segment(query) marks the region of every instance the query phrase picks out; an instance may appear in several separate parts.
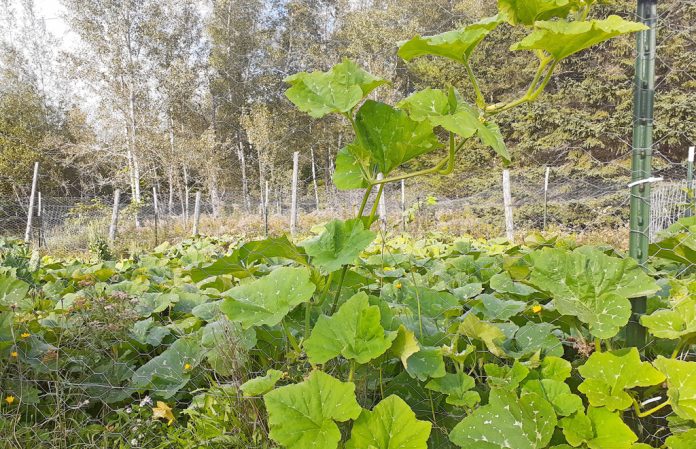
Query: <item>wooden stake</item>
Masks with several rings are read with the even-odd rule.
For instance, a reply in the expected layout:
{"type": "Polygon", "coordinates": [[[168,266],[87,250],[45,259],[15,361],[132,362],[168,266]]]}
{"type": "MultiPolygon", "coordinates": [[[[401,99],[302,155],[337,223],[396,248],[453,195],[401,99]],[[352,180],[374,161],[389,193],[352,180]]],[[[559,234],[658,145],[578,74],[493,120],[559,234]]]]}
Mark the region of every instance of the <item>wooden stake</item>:
{"type": "Polygon", "coordinates": [[[319,198],[318,187],[316,176],[315,159],[314,154],[313,147],[310,148],[311,156],[311,161],[312,177],[315,196],[316,211],[317,209],[317,212],[320,208],[319,198]]]}
{"type": "Polygon", "coordinates": [[[548,193],[548,187],[550,171],[550,169],[547,165],[545,173],[544,189],[544,193],[543,226],[543,230],[545,231],[547,227],[547,215],[548,193]]]}
{"type": "Polygon", "coordinates": [[[293,157],[293,170],[292,181],[291,202],[290,223],[290,227],[291,235],[294,236],[296,231],[297,223],[297,189],[298,185],[299,163],[299,152],[294,152],[293,157]]]}
{"type": "Polygon", "coordinates": [[[505,218],[506,235],[508,240],[512,243],[514,240],[514,235],[513,214],[511,190],[510,179],[510,173],[508,169],[503,169],[503,194],[505,218]]]}
{"type": "Polygon", "coordinates": [[[25,233],[25,237],[24,241],[28,243],[31,239],[32,227],[32,223],[34,212],[34,205],[38,182],[39,162],[35,162],[34,167],[33,177],[29,203],[29,207],[27,215],[27,223],[25,233]]]}
{"type": "Polygon", "coordinates": [[[115,239],[117,234],[118,219],[119,215],[120,199],[120,190],[116,189],[114,192],[114,201],[113,205],[111,222],[109,230],[109,239],[112,243],[115,239]]]}
{"type": "Polygon", "coordinates": [[[194,236],[198,236],[199,234],[200,207],[201,197],[201,191],[196,192],[194,209],[193,232],[192,232],[194,236]]]}

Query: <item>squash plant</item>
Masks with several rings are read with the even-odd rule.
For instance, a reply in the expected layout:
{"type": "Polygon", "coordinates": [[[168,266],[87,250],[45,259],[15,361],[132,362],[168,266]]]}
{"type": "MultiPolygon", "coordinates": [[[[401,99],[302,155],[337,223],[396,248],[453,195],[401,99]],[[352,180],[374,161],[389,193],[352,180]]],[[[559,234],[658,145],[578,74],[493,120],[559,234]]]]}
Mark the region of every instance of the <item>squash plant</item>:
{"type": "Polygon", "coordinates": [[[671,448],[694,447],[693,431],[696,412],[696,363],[677,359],[681,347],[696,335],[693,300],[681,302],[644,318],[644,323],[656,337],[680,339],[672,358],[658,357],[654,362],[642,361],[638,348],[626,348],[620,334],[630,317],[630,298],[655,294],[661,287],[633,261],[593,248],[564,249],[548,244],[529,252],[513,246],[503,249],[503,268],[494,254],[478,257],[463,250],[438,277],[453,267],[458,274],[454,291],[431,288],[414,265],[386,269],[383,253],[379,286],[368,280],[376,274],[348,268],[377,236],[370,229],[385,184],[419,176],[451,174],[457,157],[470,139],[477,138],[508,163],[511,158],[494,117],[539,97],[564,58],[620,35],[644,30],[645,26],[616,17],[589,19],[594,0],[499,0],[497,15],[440,35],[415,37],[399,44],[398,55],[406,61],[425,56],[443,57],[459,62],[471,85],[476,102],[470,105],[455,88],[418,90],[393,106],[367,97],[386,82],[346,59],[326,72],[303,72],[288,77],[287,97],[302,111],[318,119],[331,113],[345,117],[356,138],[337,154],[334,182],[339,189],[363,189],[363,198],[356,219],[331,221],[320,235],[300,244],[305,257],[302,268],[278,268],[268,276],[229,291],[221,310],[242,327],[281,324],[288,343],[289,379],[304,379],[277,387],[282,375],[273,370],[241,388],[263,395],[272,439],[287,449],[319,448],[414,449],[453,447],[476,449],[606,448],[623,449],[648,447],[640,420],[668,407],[692,430],[674,434],[665,444],[671,448]],[[487,103],[470,61],[478,45],[495,29],[504,25],[527,29],[527,36],[512,46],[510,51],[528,51],[538,59],[538,68],[525,93],[510,102],[487,103]],[[444,157],[429,168],[411,171],[408,164],[418,157],[441,152],[444,157]],[[577,359],[568,362],[559,334],[574,342],[577,359]],[[356,389],[362,390],[363,404],[356,402],[356,389]],[[657,394],[665,383],[666,399],[657,394]],[[623,420],[632,413],[631,427],[623,420]],[[318,287],[313,295],[309,279],[318,287]],[[531,301],[533,317],[527,315],[531,301]]]}

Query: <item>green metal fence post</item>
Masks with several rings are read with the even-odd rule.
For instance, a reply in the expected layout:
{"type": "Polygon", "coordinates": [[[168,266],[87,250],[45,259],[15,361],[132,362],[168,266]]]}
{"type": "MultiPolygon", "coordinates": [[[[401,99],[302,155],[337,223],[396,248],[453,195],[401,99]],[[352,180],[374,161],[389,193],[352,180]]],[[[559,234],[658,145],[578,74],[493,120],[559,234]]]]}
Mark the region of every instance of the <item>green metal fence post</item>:
{"type": "MultiPolygon", "coordinates": [[[[655,27],[657,21],[656,0],[638,0],[637,16],[639,20],[650,28],[637,34],[637,57],[635,67],[632,154],[632,175],[630,209],[630,227],[629,254],[642,265],[646,263],[648,255],[650,215],[650,187],[653,126],[656,34],[655,27]]],[[[632,301],[632,316],[626,330],[627,342],[629,346],[644,347],[646,339],[645,330],[639,322],[640,317],[646,310],[646,298],[637,298],[632,301]]]]}

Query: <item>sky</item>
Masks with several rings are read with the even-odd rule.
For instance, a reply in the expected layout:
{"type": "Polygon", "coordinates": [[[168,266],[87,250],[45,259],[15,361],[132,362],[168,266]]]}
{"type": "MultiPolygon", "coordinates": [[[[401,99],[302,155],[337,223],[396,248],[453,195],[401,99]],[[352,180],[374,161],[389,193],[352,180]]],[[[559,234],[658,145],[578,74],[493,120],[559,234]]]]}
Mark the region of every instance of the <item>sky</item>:
{"type": "MultiPolygon", "coordinates": [[[[59,0],[34,0],[35,8],[38,16],[44,18],[48,31],[61,41],[62,49],[70,49],[75,45],[77,38],[75,34],[69,31],[68,27],[62,16],[65,10],[59,0]]],[[[19,1],[15,0],[14,1],[18,8],[19,1]]]]}

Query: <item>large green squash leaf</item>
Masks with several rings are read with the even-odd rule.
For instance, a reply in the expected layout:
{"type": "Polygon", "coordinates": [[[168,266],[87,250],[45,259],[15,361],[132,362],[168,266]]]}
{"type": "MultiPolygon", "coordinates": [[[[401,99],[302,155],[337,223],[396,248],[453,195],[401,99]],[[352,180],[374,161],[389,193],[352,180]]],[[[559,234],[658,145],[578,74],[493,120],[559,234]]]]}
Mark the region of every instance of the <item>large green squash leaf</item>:
{"type": "Polygon", "coordinates": [[[546,248],[529,254],[533,269],[529,281],[533,286],[550,294],[559,313],[574,316],[584,323],[588,324],[590,332],[597,338],[612,338],[627,323],[631,312],[631,305],[628,298],[650,295],[658,291],[659,287],[652,278],[645,274],[633,259],[623,259],[609,256],[594,248],[583,247],[571,252],[555,248],[546,248]]]}
{"type": "Polygon", "coordinates": [[[649,255],[680,263],[686,266],[691,266],[696,264],[696,216],[682,218],[658,235],[660,240],[649,245],[649,255]]]}
{"type": "Polygon", "coordinates": [[[267,276],[257,279],[252,282],[235,287],[224,293],[225,298],[219,309],[231,320],[240,323],[244,329],[256,326],[266,325],[271,326],[277,325],[294,307],[310,300],[315,290],[315,286],[310,280],[310,270],[306,268],[281,267],[274,270],[267,276]]]}
{"type": "Polygon", "coordinates": [[[676,414],[682,418],[696,421],[696,362],[690,362],[673,359],[668,359],[660,356],[653,363],[656,367],[666,375],[668,388],[667,392],[672,409],[676,414]]]}
{"type": "Polygon", "coordinates": [[[515,332],[514,337],[506,341],[503,345],[504,351],[511,357],[518,359],[530,356],[538,352],[545,356],[562,356],[564,351],[562,343],[554,333],[556,326],[550,323],[539,323],[527,322],[515,332]]]}
{"type": "Polygon", "coordinates": [[[353,263],[358,256],[375,238],[376,234],[368,229],[365,229],[363,220],[357,218],[348,220],[334,220],[326,224],[324,231],[320,235],[300,243],[308,255],[312,257],[312,264],[321,268],[328,273],[338,270],[343,266],[353,263]]]}
{"type": "Polygon", "coordinates": [[[33,302],[27,296],[30,286],[25,282],[15,278],[3,275],[0,275],[0,307],[9,309],[16,306],[21,311],[29,311],[33,306],[33,302]]]}
{"type": "Polygon", "coordinates": [[[379,307],[375,305],[370,305],[367,293],[359,292],[342,305],[336,313],[330,317],[324,315],[320,316],[312,331],[310,337],[304,342],[304,347],[311,364],[322,364],[339,355],[363,364],[385,353],[391,346],[393,340],[397,337],[397,332],[386,332],[380,323],[381,317],[379,307]]]}
{"type": "Polygon", "coordinates": [[[361,136],[360,143],[369,154],[372,164],[376,166],[378,171],[386,176],[394,169],[404,163],[420,155],[439,149],[441,145],[434,133],[432,125],[428,122],[418,122],[410,118],[406,112],[394,108],[387,104],[368,100],[361,107],[356,116],[356,125],[361,136]]]}
{"type": "Polygon", "coordinates": [[[491,353],[499,357],[504,357],[505,354],[501,347],[501,345],[505,339],[505,335],[500,328],[493,324],[482,321],[473,313],[469,312],[462,321],[459,326],[458,331],[461,335],[474,339],[481,340],[486,346],[491,353]]]}
{"type": "Polygon", "coordinates": [[[150,394],[158,398],[167,399],[171,397],[187,384],[190,378],[190,371],[200,363],[206,353],[201,347],[197,335],[188,335],[180,338],[162,353],[137,369],[131,379],[131,386],[136,390],[149,390],[150,394]]]}
{"type": "Polygon", "coordinates": [[[409,40],[399,44],[398,56],[407,61],[419,56],[432,55],[439,56],[455,60],[461,62],[468,60],[476,46],[493,30],[504,21],[500,15],[492,17],[486,18],[480,21],[460,29],[451,31],[436,35],[423,37],[418,35],[409,40]]]}
{"type": "Polygon", "coordinates": [[[275,388],[276,383],[284,376],[284,372],[270,368],[264,376],[260,376],[249,380],[240,386],[241,389],[245,397],[251,397],[264,395],[275,388]]]}
{"type": "Polygon", "coordinates": [[[465,138],[471,137],[476,133],[483,144],[490,147],[500,156],[507,161],[510,157],[499,128],[491,122],[484,122],[479,119],[479,113],[473,108],[464,102],[454,90],[450,96],[442,90],[429,88],[414,93],[399,103],[399,107],[408,111],[411,118],[417,121],[427,121],[446,130],[465,138]]]}
{"type": "Polygon", "coordinates": [[[335,170],[333,174],[333,181],[335,186],[340,190],[364,189],[368,187],[369,185],[363,174],[360,163],[351,150],[351,148],[356,148],[357,144],[352,144],[347,147],[345,147],[338,151],[336,158],[336,163],[335,170]]]}
{"type": "Polygon", "coordinates": [[[656,311],[649,315],[641,315],[641,324],[647,328],[650,333],[656,337],[668,339],[690,338],[696,335],[696,299],[687,299],[676,304],[673,309],[661,309],[656,311]]]}
{"type": "Polygon", "coordinates": [[[528,25],[532,25],[539,20],[547,20],[556,17],[565,18],[572,9],[577,6],[577,1],[565,0],[498,0],[498,9],[510,24],[515,25],[519,24],[528,25]]]}
{"type": "Polygon", "coordinates": [[[455,406],[472,408],[480,401],[480,397],[479,393],[475,391],[471,391],[475,386],[475,382],[472,377],[462,372],[453,374],[451,372],[440,378],[433,379],[426,384],[427,389],[447,395],[446,402],[455,406]]]}
{"type": "Polygon", "coordinates": [[[272,258],[282,258],[294,261],[302,265],[307,265],[307,258],[302,249],[297,247],[285,236],[248,242],[238,248],[230,255],[218,259],[213,263],[194,268],[187,272],[195,283],[210,277],[231,274],[239,278],[247,277],[254,273],[252,267],[253,263],[262,260],[268,260],[272,258]]]}
{"type": "Polygon", "coordinates": [[[408,375],[421,381],[425,381],[429,378],[439,378],[446,375],[446,368],[443,356],[443,350],[439,347],[421,347],[419,351],[411,355],[408,360],[407,371],[408,375]]]}
{"type": "Polygon", "coordinates": [[[534,24],[534,31],[521,41],[511,46],[511,50],[542,50],[548,53],[556,59],[560,60],[578,52],[622,34],[632,33],[648,29],[644,24],[628,21],[618,16],[612,15],[605,19],[601,20],[568,22],[564,21],[539,21],[534,24]]]}
{"type": "Polygon", "coordinates": [[[659,384],[665,380],[665,376],[657,370],[648,362],[642,362],[637,348],[628,348],[610,352],[595,352],[589,358],[578,370],[585,380],[577,389],[586,395],[591,405],[595,407],[606,406],[610,411],[623,410],[629,407],[632,403],[631,397],[625,390],[637,387],[645,387],[659,384]]]}
{"type": "Polygon", "coordinates": [[[415,336],[414,332],[408,329],[401,323],[397,332],[397,335],[390,350],[392,353],[400,359],[404,368],[408,368],[408,359],[414,354],[420,351],[420,346],[415,336]]]}
{"type": "Polygon", "coordinates": [[[569,416],[583,409],[583,404],[582,400],[579,396],[572,393],[569,386],[564,382],[552,379],[534,379],[524,383],[523,391],[535,393],[544,398],[552,404],[557,415],[562,416],[569,416]]]}
{"type": "Polygon", "coordinates": [[[666,445],[668,449],[693,449],[696,444],[696,429],[691,429],[681,433],[674,434],[666,439],[666,445]]]}
{"type": "Polygon", "coordinates": [[[304,449],[308,448],[325,449],[335,449],[342,436],[336,423],[358,418],[362,410],[355,398],[355,384],[342,382],[321,371],[313,371],[306,380],[301,383],[278,388],[264,395],[265,404],[269,415],[270,437],[288,449],[304,449]]]}
{"type": "Polygon", "coordinates": [[[380,402],[372,411],[364,410],[353,425],[350,439],[346,445],[346,449],[427,449],[427,443],[432,426],[430,422],[417,420],[415,414],[405,401],[395,395],[391,395],[380,402]]]}
{"type": "Polygon", "coordinates": [[[587,413],[580,412],[572,416],[561,419],[560,424],[567,441],[574,447],[580,446],[584,443],[590,449],[631,449],[638,438],[623,420],[618,412],[612,412],[606,408],[599,408],[589,407],[587,413]]]}
{"type": "Polygon", "coordinates": [[[348,58],[341,63],[336,65],[329,72],[301,72],[288,77],[283,80],[292,86],[286,91],[286,96],[302,111],[316,118],[322,117],[330,113],[346,113],[350,111],[373,90],[387,81],[369,74],[348,58]]]}
{"type": "Polygon", "coordinates": [[[524,394],[518,398],[516,394],[510,391],[492,390],[490,396],[488,405],[480,407],[454,427],[450,434],[451,441],[464,449],[498,449],[503,448],[526,449],[541,449],[546,447],[550,441],[557,422],[556,415],[552,406],[549,402],[536,394],[524,394]]]}

